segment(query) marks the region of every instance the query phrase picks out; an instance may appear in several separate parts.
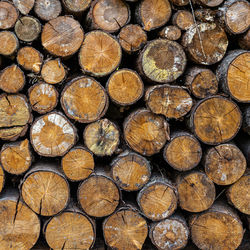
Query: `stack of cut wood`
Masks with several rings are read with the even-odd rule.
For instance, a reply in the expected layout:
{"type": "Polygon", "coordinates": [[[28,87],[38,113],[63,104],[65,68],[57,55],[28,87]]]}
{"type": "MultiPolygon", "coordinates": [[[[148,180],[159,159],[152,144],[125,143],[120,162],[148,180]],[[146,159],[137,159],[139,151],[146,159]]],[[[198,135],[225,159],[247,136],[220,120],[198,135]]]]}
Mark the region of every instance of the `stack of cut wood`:
{"type": "Polygon", "coordinates": [[[244,0],[62,0],[0,0],[0,9],[0,209],[0,250],[17,249],[116,249],[120,250],[155,249],[250,249],[250,104],[250,3],[244,0]]]}

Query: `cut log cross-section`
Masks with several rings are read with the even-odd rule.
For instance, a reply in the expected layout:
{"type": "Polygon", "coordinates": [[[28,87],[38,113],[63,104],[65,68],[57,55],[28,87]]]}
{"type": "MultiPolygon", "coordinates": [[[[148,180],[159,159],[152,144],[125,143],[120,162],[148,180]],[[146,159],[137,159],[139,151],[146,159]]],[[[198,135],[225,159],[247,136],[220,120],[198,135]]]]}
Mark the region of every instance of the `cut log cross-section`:
{"type": "Polygon", "coordinates": [[[188,11],[184,10],[179,10],[174,14],[172,20],[173,18],[173,24],[180,28],[182,30],[188,30],[194,23],[194,21],[192,13],[188,11]]]}
{"type": "Polygon", "coordinates": [[[7,31],[1,31],[0,34],[0,43],[1,45],[0,50],[0,54],[6,56],[10,56],[14,54],[17,50],[19,46],[19,42],[16,36],[13,32],[7,31]]]}
{"type": "Polygon", "coordinates": [[[19,13],[18,12],[14,5],[7,1],[1,1],[0,4],[0,29],[7,29],[12,28],[15,24],[18,18],[19,13]]]}
{"type": "Polygon", "coordinates": [[[166,38],[166,39],[174,41],[179,39],[181,36],[181,30],[176,26],[172,25],[164,27],[159,33],[159,36],[162,38],[166,38]]]}
{"type": "Polygon", "coordinates": [[[12,1],[17,9],[24,15],[30,14],[29,13],[33,7],[35,2],[35,0],[12,0],[12,1]]]}
{"type": "Polygon", "coordinates": [[[5,180],[5,175],[2,167],[0,163],[0,194],[2,191],[4,186],[5,180]]]}
{"type": "Polygon", "coordinates": [[[84,11],[90,6],[91,2],[91,0],[62,0],[63,6],[64,4],[65,9],[71,13],[75,13],[74,14],[83,12],[84,11]]]}

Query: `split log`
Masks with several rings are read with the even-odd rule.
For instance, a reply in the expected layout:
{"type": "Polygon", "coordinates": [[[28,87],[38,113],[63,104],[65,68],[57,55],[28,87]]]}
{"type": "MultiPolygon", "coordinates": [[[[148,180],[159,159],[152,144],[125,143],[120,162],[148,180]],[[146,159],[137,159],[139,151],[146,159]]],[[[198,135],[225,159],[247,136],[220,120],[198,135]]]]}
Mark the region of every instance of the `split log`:
{"type": "Polygon", "coordinates": [[[159,221],[168,217],[173,214],[177,207],[177,203],[178,199],[176,190],[171,181],[165,178],[154,176],[139,192],[137,196],[137,202],[143,214],[149,219],[153,221],[159,221]]]}
{"type": "Polygon", "coordinates": [[[237,249],[241,242],[244,234],[242,223],[237,215],[234,210],[225,204],[221,203],[215,203],[210,209],[200,214],[194,215],[190,222],[191,234],[192,240],[195,244],[195,245],[201,249],[237,249]]]}
{"type": "Polygon", "coordinates": [[[95,155],[100,156],[109,156],[113,154],[117,149],[119,145],[120,141],[119,137],[121,136],[117,127],[114,123],[109,120],[105,118],[92,123],[86,126],[83,135],[84,142],[88,149],[92,151],[95,155]]]}
{"type": "Polygon", "coordinates": [[[58,100],[58,95],[59,95],[56,89],[53,85],[47,84],[48,83],[39,82],[31,87],[30,89],[29,87],[28,93],[29,101],[33,110],[41,114],[43,114],[51,111],[56,107],[58,100]]]}
{"type": "Polygon", "coordinates": [[[112,101],[117,104],[122,106],[131,105],[137,102],[142,96],[144,92],[144,85],[139,75],[135,71],[128,69],[121,69],[119,70],[114,72],[110,77],[107,82],[106,87],[108,93],[112,101]]]}
{"type": "Polygon", "coordinates": [[[90,4],[91,4],[91,0],[76,0],[78,1],[72,0],[62,0],[63,6],[64,4],[65,9],[71,13],[75,14],[80,12],[80,13],[84,11],[88,8],[89,8],[90,4]]]}
{"type": "Polygon", "coordinates": [[[170,0],[174,5],[179,6],[185,6],[189,4],[189,0],[170,0]]]}
{"type": "Polygon", "coordinates": [[[82,28],[79,22],[70,17],[66,16],[60,16],[54,19],[53,19],[46,23],[43,29],[41,36],[41,42],[43,46],[50,54],[61,57],[67,57],[72,55],[77,52],[81,45],[84,37],[84,33],[82,28]]]}
{"type": "Polygon", "coordinates": [[[40,221],[37,215],[30,209],[26,206],[20,198],[17,190],[9,190],[2,194],[0,198],[0,225],[1,245],[1,249],[16,249],[23,250],[30,249],[34,246],[38,239],[40,234],[40,221]]]}
{"type": "Polygon", "coordinates": [[[118,187],[112,179],[107,176],[103,173],[93,174],[81,183],[79,187],[77,192],[78,200],[84,212],[91,216],[98,217],[102,217],[107,216],[113,213],[116,209],[119,203],[120,197],[120,192],[118,187]]]}
{"type": "Polygon", "coordinates": [[[0,89],[8,93],[16,93],[22,90],[25,84],[25,76],[23,71],[15,64],[12,65],[7,67],[1,71],[0,76],[0,89]]]}
{"type": "Polygon", "coordinates": [[[148,88],[146,92],[145,97],[146,105],[153,113],[157,114],[161,114],[170,119],[172,118],[179,119],[183,117],[191,110],[193,103],[192,99],[188,92],[183,88],[178,86],[162,85],[159,85],[148,88]]]}
{"type": "Polygon", "coordinates": [[[159,33],[159,36],[162,38],[166,38],[166,39],[174,41],[179,39],[181,36],[181,30],[176,26],[172,25],[164,27],[159,33]]]}
{"type": "Polygon", "coordinates": [[[113,249],[117,249],[119,250],[124,249],[135,250],[142,249],[144,243],[148,234],[148,229],[146,220],[141,216],[139,212],[135,209],[127,207],[122,207],[113,214],[103,221],[103,231],[105,242],[109,246],[113,249]]]}
{"type": "Polygon", "coordinates": [[[15,8],[16,7],[9,2],[7,1],[1,1],[0,4],[0,29],[8,29],[13,28],[17,20],[19,15],[18,10],[15,8]]]}
{"type": "Polygon", "coordinates": [[[148,80],[152,82],[165,83],[171,82],[177,79],[184,71],[186,64],[186,57],[184,52],[182,48],[178,43],[173,41],[169,41],[165,39],[155,39],[157,40],[150,41],[144,48],[140,54],[138,58],[138,68],[140,73],[148,80]]]}
{"type": "Polygon", "coordinates": [[[104,116],[107,110],[109,104],[107,95],[105,90],[99,82],[92,78],[86,76],[82,76],[73,79],[65,86],[62,92],[61,97],[61,105],[66,115],[70,118],[82,123],[89,123],[97,120],[104,116]]]}
{"type": "Polygon", "coordinates": [[[57,214],[61,211],[66,208],[69,201],[70,190],[69,189],[69,185],[66,179],[63,174],[58,171],[58,167],[59,166],[43,162],[41,163],[37,163],[31,170],[27,172],[23,179],[21,183],[21,187],[20,192],[23,199],[26,204],[36,213],[43,216],[51,216],[57,214]]]}
{"type": "Polygon", "coordinates": [[[14,54],[18,50],[19,46],[19,42],[16,36],[13,32],[7,31],[1,31],[0,34],[0,43],[1,45],[0,50],[0,54],[4,56],[10,56],[14,54]]]}
{"type": "Polygon", "coordinates": [[[184,132],[176,132],[172,134],[171,133],[171,138],[170,142],[167,143],[164,149],[163,155],[165,160],[170,166],[179,171],[185,171],[190,170],[197,166],[199,163],[201,159],[202,155],[202,150],[201,146],[199,142],[192,134],[184,132]]]}
{"type": "Polygon", "coordinates": [[[192,212],[199,212],[204,211],[211,207],[214,202],[216,193],[214,184],[206,175],[205,173],[198,171],[192,171],[178,176],[176,182],[179,198],[179,204],[181,208],[187,211],[192,212]]]}
{"type": "Polygon", "coordinates": [[[53,112],[44,115],[39,117],[35,121],[32,125],[30,131],[30,141],[35,151],[40,155],[50,157],[62,156],[76,143],[77,137],[77,133],[75,128],[68,120],[65,116],[58,112],[53,111],[53,112]]]}
{"type": "Polygon", "coordinates": [[[67,154],[63,156],[61,163],[62,169],[67,178],[72,181],[78,181],[86,179],[94,170],[94,166],[95,166],[93,154],[88,150],[85,148],[81,146],[77,146],[73,148],[67,153],[67,154]]]}
{"type": "Polygon", "coordinates": [[[243,113],[243,122],[242,126],[244,131],[250,135],[250,106],[246,107],[243,113]]]}
{"type": "Polygon", "coordinates": [[[82,45],[81,49],[79,53],[79,63],[83,71],[87,74],[94,75],[92,76],[99,77],[106,76],[115,70],[120,64],[122,55],[122,51],[120,45],[116,39],[112,36],[104,32],[99,30],[95,30],[87,34],[82,45]]]}
{"type": "Polygon", "coordinates": [[[36,0],[12,0],[12,1],[17,9],[24,15],[28,15],[32,8],[33,8],[35,1],[36,0]]]}
{"type": "Polygon", "coordinates": [[[22,174],[27,171],[30,167],[32,162],[32,155],[31,150],[28,139],[25,139],[25,140],[13,143],[8,143],[3,145],[0,153],[1,163],[4,170],[9,173],[17,175],[22,174]]]}
{"type": "Polygon", "coordinates": [[[31,110],[28,104],[26,97],[23,95],[11,95],[3,94],[1,95],[0,96],[0,139],[5,140],[15,140],[19,137],[25,135],[26,132],[28,128],[28,122],[29,124],[32,120],[31,110]]]}
{"type": "Polygon", "coordinates": [[[182,30],[188,30],[194,23],[194,19],[192,13],[186,10],[179,10],[173,15],[172,20],[173,24],[180,28],[182,30]]]}
{"type": "Polygon", "coordinates": [[[0,193],[1,193],[4,187],[5,181],[5,175],[2,167],[0,163],[0,193]]]}
{"type": "Polygon", "coordinates": [[[234,99],[239,102],[250,103],[250,93],[249,89],[250,70],[250,66],[249,62],[250,58],[250,52],[242,50],[235,50],[230,53],[224,58],[220,64],[217,69],[217,77],[220,81],[221,86],[224,92],[230,95],[234,99]]]}
{"type": "Polygon", "coordinates": [[[222,144],[208,150],[208,151],[205,155],[204,163],[205,171],[208,177],[215,183],[219,185],[229,185],[237,181],[244,173],[247,165],[246,160],[243,154],[238,147],[232,144],[222,144]]]}
{"type": "Polygon", "coordinates": [[[235,137],[239,130],[241,126],[241,113],[239,107],[232,101],[221,96],[213,96],[204,99],[197,103],[197,104],[192,111],[191,114],[190,124],[192,129],[195,134],[202,142],[207,144],[214,145],[225,142],[229,141],[235,137]]]}
{"type": "Polygon", "coordinates": [[[190,29],[187,30],[182,39],[182,44],[186,49],[190,57],[190,59],[199,64],[207,65],[211,65],[216,63],[220,61],[224,56],[226,52],[228,43],[227,35],[221,27],[214,23],[201,23],[197,25],[193,25],[190,29]]]}
{"type": "Polygon", "coordinates": [[[189,229],[184,217],[179,214],[175,214],[170,217],[166,219],[159,222],[151,223],[150,225],[150,229],[149,236],[152,242],[157,248],[157,249],[161,250],[170,249],[168,250],[180,249],[184,248],[187,244],[189,236],[189,229]]]}
{"type": "Polygon", "coordinates": [[[140,154],[150,156],[159,152],[169,138],[169,125],[163,117],[153,114],[149,110],[145,109],[139,109],[129,115],[126,119],[124,123],[124,127],[123,131],[125,140],[132,149],[140,154]]]}
{"type": "Polygon", "coordinates": [[[114,158],[110,165],[111,167],[111,176],[121,189],[125,190],[126,191],[136,191],[140,189],[149,181],[151,174],[151,168],[150,164],[148,160],[142,156],[132,152],[126,151],[114,158]]]}
{"type": "Polygon", "coordinates": [[[241,48],[246,50],[250,50],[250,28],[248,31],[240,36],[238,40],[238,43],[241,48]]]}

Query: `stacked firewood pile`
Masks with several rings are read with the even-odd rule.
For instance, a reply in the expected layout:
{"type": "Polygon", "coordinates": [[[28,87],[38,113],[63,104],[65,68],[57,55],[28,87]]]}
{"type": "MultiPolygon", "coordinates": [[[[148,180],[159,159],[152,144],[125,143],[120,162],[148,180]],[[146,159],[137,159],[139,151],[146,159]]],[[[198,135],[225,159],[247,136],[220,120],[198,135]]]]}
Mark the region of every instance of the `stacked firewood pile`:
{"type": "Polygon", "coordinates": [[[250,105],[250,3],[245,0],[96,0],[18,0],[8,1],[2,0],[0,4],[0,168],[0,249],[114,249],[125,250],[148,249],[250,249],[249,235],[250,219],[250,105]]]}

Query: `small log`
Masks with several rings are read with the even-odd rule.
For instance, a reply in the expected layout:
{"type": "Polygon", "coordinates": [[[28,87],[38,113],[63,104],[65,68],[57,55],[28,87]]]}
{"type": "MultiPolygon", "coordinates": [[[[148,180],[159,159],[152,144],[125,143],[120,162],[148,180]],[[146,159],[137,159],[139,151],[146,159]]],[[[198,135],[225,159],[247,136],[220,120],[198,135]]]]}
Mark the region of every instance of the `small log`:
{"type": "Polygon", "coordinates": [[[73,148],[67,153],[67,154],[63,156],[61,163],[62,169],[67,178],[72,181],[80,181],[86,179],[94,170],[94,166],[95,166],[93,154],[88,150],[85,148],[81,146],[77,146],[73,148]]]}
{"type": "Polygon", "coordinates": [[[44,115],[39,117],[32,125],[30,131],[30,141],[35,151],[40,155],[50,157],[62,156],[76,143],[77,137],[77,133],[75,128],[68,120],[65,116],[58,112],[53,111],[53,112],[44,115]]]}
{"type": "Polygon", "coordinates": [[[170,18],[172,13],[171,6],[168,0],[143,0],[139,2],[138,7],[136,11],[136,16],[138,23],[142,26],[145,31],[150,31],[155,29],[161,27],[167,23],[170,18]]]}
{"type": "Polygon", "coordinates": [[[220,5],[224,0],[194,0],[194,2],[197,2],[195,3],[200,4],[206,7],[216,7],[220,5]]]}
{"type": "Polygon", "coordinates": [[[106,85],[106,89],[112,101],[117,104],[122,106],[131,105],[135,103],[142,97],[144,90],[144,85],[140,77],[137,73],[138,72],[128,69],[121,69],[117,71],[116,71],[112,74],[108,80],[106,85]]]}
{"type": "Polygon", "coordinates": [[[12,1],[17,9],[24,15],[28,15],[32,8],[33,8],[35,1],[36,0],[12,0],[12,1]]]}
{"type": "Polygon", "coordinates": [[[157,248],[157,249],[161,250],[170,249],[168,250],[180,249],[184,248],[187,245],[189,236],[189,230],[188,226],[184,217],[178,214],[175,214],[168,218],[159,222],[155,222],[150,224],[150,229],[149,236],[152,242],[157,248]]]}
{"type": "Polygon", "coordinates": [[[180,28],[182,30],[187,30],[194,24],[194,20],[193,16],[191,12],[186,10],[179,10],[173,15],[172,20],[173,24],[180,28]]]}
{"type": "Polygon", "coordinates": [[[41,31],[41,25],[39,21],[39,20],[34,17],[30,16],[24,16],[19,19],[18,20],[15,25],[15,32],[18,38],[23,41],[26,42],[31,42],[37,39],[41,31]]]}
{"type": "Polygon", "coordinates": [[[4,187],[5,181],[5,175],[2,167],[0,163],[0,193],[1,193],[4,187]]]}
{"type": "Polygon", "coordinates": [[[0,96],[0,139],[5,140],[15,140],[19,137],[24,135],[26,132],[28,128],[28,123],[32,122],[32,117],[30,108],[27,101],[26,97],[22,95],[11,95],[3,94],[1,95],[0,96]]]}
{"type": "Polygon", "coordinates": [[[8,93],[16,93],[22,90],[25,84],[25,76],[23,72],[17,65],[13,64],[13,65],[7,67],[1,71],[0,76],[0,89],[8,93]]]}
{"type": "Polygon", "coordinates": [[[199,163],[201,159],[202,155],[202,150],[201,146],[199,142],[192,134],[184,132],[176,132],[171,135],[171,140],[165,146],[163,154],[164,158],[169,165],[175,169],[179,171],[185,171],[190,170],[197,166],[199,163]]]}
{"type": "Polygon", "coordinates": [[[202,142],[207,144],[214,145],[226,142],[232,140],[238,132],[241,126],[241,113],[239,107],[232,101],[221,96],[213,96],[204,99],[197,103],[197,104],[192,111],[191,114],[190,124],[192,129],[195,134],[202,142]]]}
{"type": "Polygon", "coordinates": [[[151,174],[151,168],[150,164],[148,160],[142,156],[132,152],[126,151],[114,158],[110,165],[111,167],[111,176],[121,189],[125,190],[126,191],[136,191],[140,189],[149,181],[151,174]]]}
{"type": "Polygon", "coordinates": [[[246,107],[243,113],[243,122],[242,126],[243,130],[244,131],[250,135],[250,106],[249,106],[247,107],[246,107]]]}
{"type": "Polygon", "coordinates": [[[69,12],[75,14],[80,13],[84,11],[88,8],[89,8],[90,4],[91,4],[91,0],[76,0],[78,1],[72,0],[62,0],[62,4],[63,3],[65,9],[69,12]]]}
{"type": "Polygon", "coordinates": [[[219,185],[229,185],[237,181],[244,173],[247,165],[246,160],[243,154],[238,147],[232,144],[222,144],[209,149],[205,156],[204,163],[205,171],[208,177],[215,183],[219,185]]]}
{"type": "Polygon", "coordinates": [[[114,249],[124,249],[135,250],[142,249],[144,243],[148,234],[147,222],[140,214],[137,210],[127,207],[122,207],[117,211],[106,219],[104,220],[103,225],[103,232],[105,241],[107,245],[114,249]]]}
{"type": "Polygon", "coordinates": [[[182,7],[180,6],[185,6],[189,4],[189,0],[170,0],[174,5],[178,6],[182,7]]]}
{"type": "Polygon", "coordinates": [[[0,155],[1,159],[1,163],[4,170],[9,173],[12,174],[18,175],[22,174],[27,171],[30,167],[32,162],[32,155],[31,150],[28,139],[25,139],[25,140],[13,143],[4,144],[2,147],[0,155]]]}
{"type": "Polygon", "coordinates": [[[21,186],[21,195],[25,203],[36,213],[43,216],[52,216],[59,213],[61,211],[66,208],[69,201],[70,192],[68,183],[64,175],[58,171],[58,167],[57,165],[45,163],[37,163],[31,170],[27,172],[22,181],[21,186]]]}
{"type": "Polygon", "coordinates": [[[248,31],[240,36],[238,40],[238,43],[241,48],[246,50],[250,50],[250,28],[248,31]]]}
{"type": "Polygon", "coordinates": [[[45,21],[48,21],[52,19],[57,18],[60,14],[62,10],[61,2],[58,0],[36,0],[34,8],[34,10],[37,16],[41,19],[45,21]]]}
{"type": "Polygon", "coordinates": [[[135,151],[143,155],[150,156],[159,152],[169,138],[169,125],[163,117],[156,115],[146,109],[139,109],[129,115],[126,119],[124,123],[123,129],[124,137],[129,146],[135,151]]]}
{"type": "Polygon", "coordinates": [[[1,195],[0,200],[0,225],[1,245],[1,249],[20,249],[18,250],[32,249],[36,243],[39,237],[40,233],[40,221],[37,215],[30,209],[26,206],[20,198],[17,190],[13,190],[9,189],[8,191],[1,195]]]}
{"type": "Polygon", "coordinates": [[[56,107],[58,100],[58,95],[59,95],[56,89],[53,85],[48,84],[46,83],[40,82],[36,84],[29,88],[28,93],[29,101],[33,110],[41,114],[43,114],[51,111],[56,107]]]}
{"type": "Polygon", "coordinates": [[[244,234],[242,223],[237,215],[233,209],[225,204],[221,203],[215,203],[210,209],[200,214],[194,215],[191,219],[190,224],[192,241],[196,244],[195,245],[201,249],[237,249],[241,242],[244,234]]]}
{"type": "Polygon", "coordinates": [[[46,23],[43,29],[41,36],[41,42],[43,46],[50,54],[61,57],[67,57],[72,55],[77,52],[81,45],[84,37],[84,33],[82,28],[79,22],[68,16],[60,16],[54,19],[53,19],[46,23]]]}
{"type": "Polygon", "coordinates": [[[6,56],[10,56],[12,55],[18,50],[19,46],[19,42],[16,36],[13,32],[7,31],[1,31],[0,34],[0,43],[1,45],[0,50],[0,54],[6,56]]]}
{"type": "Polygon", "coordinates": [[[218,67],[216,73],[219,80],[222,88],[224,92],[228,94],[234,99],[239,102],[250,103],[250,93],[249,89],[250,67],[249,63],[250,57],[250,52],[242,50],[234,50],[226,56],[218,67]]]}
{"type": "Polygon", "coordinates": [[[87,34],[82,45],[79,55],[79,63],[83,71],[87,74],[89,74],[97,77],[101,77],[109,74],[115,70],[119,65],[121,61],[122,53],[121,47],[116,39],[112,36],[104,32],[99,30],[95,30],[87,34]]]}
{"type": "Polygon", "coordinates": [[[215,95],[218,91],[218,82],[215,75],[210,69],[195,66],[188,69],[188,70],[186,74],[185,83],[185,84],[196,98],[202,99],[206,97],[211,95],[215,95]]]}
{"type": "Polygon", "coordinates": [[[119,40],[119,42],[124,51],[130,54],[139,50],[146,44],[147,40],[147,36],[146,32],[142,29],[142,27],[136,24],[129,24],[121,28],[121,30],[118,36],[119,40]]]}
{"type": "Polygon", "coordinates": [[[39,51],[32,47],[28,46],[22,48],[18,51],[17,56],[16,58],[19,65],[26,70],[31,71],[35,73],[39,73],[40,72],[43,61],[43,56],[39,51]]]}
{"type": "Polygon", "coordinates": [[[61,94],[61,105],[66,115],[70,118],[82,123],[89,123],[97,120],[104,116],[107,110],[109,104],[107,95],[105,90],[99,82],[92,78],[86,76],[82,76],[73,79],[65,86],[61,94]]]}
{"type": "Polygon", "coordinates": [[[215,200],[216,191],[213,182],[207,177],[205,173],[198,171],[192,171],[178,176],[176,182],[179,198],[179,204],[181,208],[187,211],[192,212],[199,212],[204,211],[211,207],[215,200]]]}
{"type": "Polygon", "coordinates": [[[197,25],[193,25],[190,29],[187,30],[182,39],[182,44],[186,49],[190,57],[190,59],[199,64],[207,65],[211,65],[216,63],[220,61],[224,56],[226,52],[228,43],[227,35],[221,27],[214,23],[201,23],[197,25]]]}
{"type": "Polygon", "coordinates": [[[113,213],[116,209],[119,203],[120,196],[120,192],[118,187],[113,180],[102,173],[103,174],[93,174],[81,183],[79,187],[77,192],[78,200],[84,212],[91,216],[98,217],[102,217],[107,216],[113,213]]]}
{"type": "Polygon", "coordinates": [[[19,15],[18,11],[15,7],[14,5],[7,1],[1,1],[0,4],[0,29],[8,29],[13,28],[17,20],[19,15]]]}
{"type": "Polygon", "coordinates": [[[162,85],[158,85],[148,88],[148,89],[145,95],[145,99],[147,107],[154,113],[157,114],[161,114],[165,116],[166,118],[170,118],[179,119],[183,117],[191,110],[193,103],[192,99],[188,92],[184,89],[183,88],[178,86],[162,85]]]}
{"type": "Polygon", "coordinates": [[[100,156],[109,156],[113,154],[117,149],[119,145],[120,142],[119,137],[120,136],[119,131],[117,127],[114,123],[109,120],[105,118],[97,121],[86,126],[83,135],[84,142],[88,149],[92,151],[95,155],[100,156]]]}
{"type": "Polygon", "coordinates": [[[172,25],[164,27],[159,33],[159,36],[162,38],[166,38],[166,39],[174,41],[179,39],[181,36],[181,30],[176,26],[172,25]]]}
{"type": "Polygon", "coordinates": [[[138,58],[138,68],[140,73],[148,80],[152,82],[165,83],[171,82],[177,79],[184,71],[186,64],[186,57],[184,52],[182,48],[178,43],[173,41],[169,41],[165,39],[155,39],[157,40],[150,41],[144,48],[140,54],[138,58]]]}

